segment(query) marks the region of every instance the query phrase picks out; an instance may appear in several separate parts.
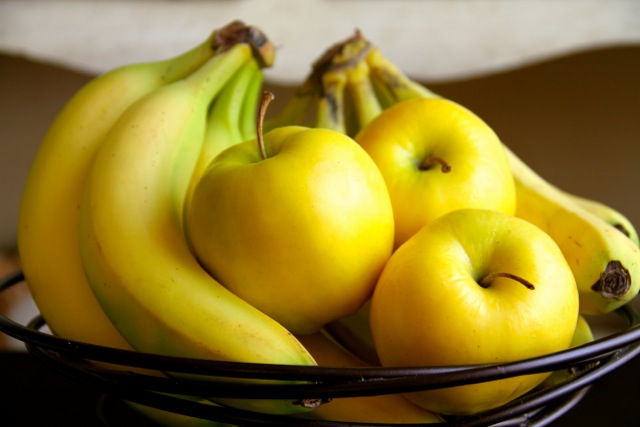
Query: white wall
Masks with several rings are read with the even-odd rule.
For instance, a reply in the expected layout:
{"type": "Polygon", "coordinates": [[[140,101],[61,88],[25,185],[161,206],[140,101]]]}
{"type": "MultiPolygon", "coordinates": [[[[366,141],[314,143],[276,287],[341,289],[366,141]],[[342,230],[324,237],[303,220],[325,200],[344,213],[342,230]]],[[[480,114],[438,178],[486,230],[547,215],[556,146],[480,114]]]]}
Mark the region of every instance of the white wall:
{"type": "Polygon", "coordinates": [[[113,0],[0,0],[0,50],[23,53],[92,72],[101,72],[126,62],[164,58],[191,46],[208,35],[211,30],[237,18],[260,27],[279,48],[276,65],[267,73],[272,82],[298,82],[305,76],[312,61],[331,44],[351,35],[357,27],[407,73],[421,79],[437,80],[455,78],[517,66],[523,63],[596,45],[640,42],[640,2],[635,0],[288,0],[113,0]]]}

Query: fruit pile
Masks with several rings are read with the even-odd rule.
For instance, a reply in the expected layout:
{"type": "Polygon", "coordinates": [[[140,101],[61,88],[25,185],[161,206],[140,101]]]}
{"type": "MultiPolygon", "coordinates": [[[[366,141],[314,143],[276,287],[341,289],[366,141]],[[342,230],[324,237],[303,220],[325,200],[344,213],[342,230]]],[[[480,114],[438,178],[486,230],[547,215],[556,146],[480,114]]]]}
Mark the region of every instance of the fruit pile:
{"type": "MultiPolygon", "coordinates": [[[[31,169],[21,205],[18,239],[22,267],[35,302],[53,333],[64,338],[110,347],[165,355],[238,362],[315,366],[439,366],[503,363],[562,351],[593,339],[583,315],[607,314],[632,300],[640,289],[640,252],[637,231],[622,214],[600,203],[568,194],[543,179],[505,146],[489,125],[466,107],[434,93],[407,77],[359,32],[326,50],[312,66],[310,74],[278,112],[268,112],[271,94],[262,92],[263,70],[272,65],[275,55],[272,43],[258,28],[236,21],[214,31],[209,38],[191,50],[169,60],[123,66],[95,78],[70,99],[46,133],[31,169]]],[[[214,404],[264,413],[365,423],[434,423],[450,417],[493,409],[553,380],[551,372],[459,386],[400,394],[319,401],[274,399],[266,400],[199,397],[214,404]]]]}

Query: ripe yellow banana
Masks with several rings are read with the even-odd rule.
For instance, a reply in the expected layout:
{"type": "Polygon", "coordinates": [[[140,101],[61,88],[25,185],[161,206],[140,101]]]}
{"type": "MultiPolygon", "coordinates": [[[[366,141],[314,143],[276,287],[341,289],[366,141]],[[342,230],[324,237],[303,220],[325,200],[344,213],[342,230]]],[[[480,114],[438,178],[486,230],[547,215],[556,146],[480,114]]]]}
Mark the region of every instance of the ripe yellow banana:
{"type": "MultiPolygon", "coordinates": [[[[311,412],[306,416],[335,421],[360,423],[421,424],[441,423],[443,419],[438,415],[415,405],[400,394],[384,395],[361,397],[336,398],[311,412]]],[[[367,365],[323,332],[321,331],[310,335],[298,336],[300,340],[314,357],[320,366],[335,367],[366,367],[367,365]]]]}
{"type": "Polygon", "coordinates": [[[580,311],[584,314],[600,314],[609,312],[625,304],[635,297],[640,289],[640,249],[626,236],[617,229],[591,213],[582,208],[563,192],[544,179],[507,148],[508,157],[515,180],[518,203],[516,215],[533,223],[548,233],[556,242],[561,249],[574,274],[580,294],[580,311]]]}
{"type": "Polygon", "coordinates": [[[565,192],[575,202],[582,208],[597,216],[620,231],[630,239],[636,246],[640,246],[640,240],[637,230],[631,221],[624,214],[610,206],[602,202],[588,198],[565,192]]]}
{"type": "Polygon", "coordinates": [[[41,313],[54,333],[65,338],[118,348],[130,348],[103,313],[88,284],[81,263],[77,236],[78,212],[83,186],[92,160],[105,135],[120,115],[133,103],[143,96],[160,87],[186,76],[215,54],[217,30],[204,42],[180,56],[165,61],[127,65],[98,76],[78,91],[68,102],[51,125],[39,148],[30,170],[22,198],[19,216],[18,241],[21,262],[30,291],[41,313]]]}
{"type": "MultiPolygon", "coordinates": [[[[185,199],[204,140],[208,111],[212,100],[233,76],[252,58],[252,47],[245,43],[241,43],[220,52],[187,78],[158,89],[132,106],[114,125],[97,154],[90,172],[80,210],[80,245],[83,264],[90,284],[107,315],[121,333],[137,350],[161,354],[231,361],[309,365],[315,363],[312,357],[286,329],[230,292],[204,271],[190,251],[184,236],[183,215],[185,199]]],[[[264,412],[287,413],[308,410],[305,402],[239,400],[224,403],[264,412]]]]}

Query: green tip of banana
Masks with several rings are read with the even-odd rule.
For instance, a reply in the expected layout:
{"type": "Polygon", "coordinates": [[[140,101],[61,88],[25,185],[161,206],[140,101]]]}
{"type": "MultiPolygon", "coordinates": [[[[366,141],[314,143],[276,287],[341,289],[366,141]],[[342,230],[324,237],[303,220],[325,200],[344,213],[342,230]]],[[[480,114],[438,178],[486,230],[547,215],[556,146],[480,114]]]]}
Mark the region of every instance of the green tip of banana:
{"type": "Polygon", "coordinates": [[[275,58],[275,49],[273,45],[262,30],[255,26],[249,26],[240,20],[235,20],[216,31],[213,42],[213,49],[223,52],[240,43],[246,43],[251,46],[254,56],[262,68],[266,68],[273,65],[275,58]]]}

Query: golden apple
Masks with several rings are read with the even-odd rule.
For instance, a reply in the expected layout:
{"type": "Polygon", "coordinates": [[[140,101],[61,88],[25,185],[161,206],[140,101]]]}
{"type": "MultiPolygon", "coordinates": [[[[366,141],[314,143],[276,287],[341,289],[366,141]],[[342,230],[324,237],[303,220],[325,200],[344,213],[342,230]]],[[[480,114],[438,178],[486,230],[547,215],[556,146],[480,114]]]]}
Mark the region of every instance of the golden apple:
{"type": "Polygon", "coordinates": [[[355,139],[369,154],[379,167],[385,180],[391,197],[396,223],[395,247],[399,246],[422,227],[444,213],[463,208],[489,209],[511,214],[515,214],[515,186],[503,145],[493,130],[474,113],[453,101],[437,98],[417,98],[398,103],[383,112],[362,129],[355,139]]]}
{"type": "Polygon", "coordinates": [[[363,149],[350,137],[331,130],[296,127],[282,127],[268,132],[261,141],[252,140],[231,147],[219,154],[211,163],[196,186],[187,215],[188,235],[196,256],[208,271],[226,287],[297,334],[313,333],[328,322],[355,312],[371,294],[382,269],[392,252],[394,231],[393,212],[384,181],[376,165],[363,149]]]}
{"type": "MultiPolygon", "coordinates": [[[[413,236],[392,255],[381,275],[371,300],[370,313],[371,330],[381,363],[386,366],[436,366],[505,363],[565,350],[571,345],[578,317],[578,293],[572,272],[555,242],[545,233],[525,220],[490,210],[462,209],[444,215],[430,223],[413,236]]],[[[527,392],[543,381],[548,374],[534,374],[481,383],[412,393],[407,396],[421,407],[443,414],[469,414],[499,406],[527,392]]]]}

